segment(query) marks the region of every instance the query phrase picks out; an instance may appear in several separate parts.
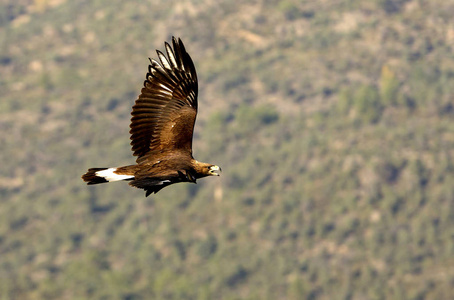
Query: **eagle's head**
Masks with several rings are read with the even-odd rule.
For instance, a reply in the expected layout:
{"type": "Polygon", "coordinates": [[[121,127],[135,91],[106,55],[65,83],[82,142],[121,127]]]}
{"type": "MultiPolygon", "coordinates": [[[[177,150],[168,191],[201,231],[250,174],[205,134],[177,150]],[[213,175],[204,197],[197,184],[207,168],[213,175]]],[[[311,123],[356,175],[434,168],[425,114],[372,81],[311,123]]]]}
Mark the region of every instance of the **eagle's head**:
{"type": "Polygon", "coordinates": [[[196,161],[195,160],[194,169],[195,169],[197,174],[197,178],[200,178],[208,176],[220,176],[221,169],[219,166],[207,163],[203,163],[196,161]]]}

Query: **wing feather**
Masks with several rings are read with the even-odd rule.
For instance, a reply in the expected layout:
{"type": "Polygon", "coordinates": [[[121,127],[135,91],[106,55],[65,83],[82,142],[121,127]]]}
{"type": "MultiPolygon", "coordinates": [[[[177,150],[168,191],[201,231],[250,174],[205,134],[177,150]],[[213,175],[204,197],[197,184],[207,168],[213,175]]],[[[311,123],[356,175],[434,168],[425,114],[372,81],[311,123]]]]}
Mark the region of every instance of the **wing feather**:
{"type": "Polygon", "coordinates": [[[161,51],[157,50],[156,50],[158,57],[161,62],[161,64],[166,70],[171,71],[172,69],[171,65],[170,64],[165,56],[161,51]]]}
{"type": "Polygon", "coordinates": [[[172,69],[178,69],[175,57],[175,55],[169,44],[166,42],[165,41],[165,46],[167,54],[167,56],[168,56],[172,66],[172,69]]]}
{"type": "Polygon", "coordinates": [[[192,156],[192,138],[194,125],[197,113],[198,102],[197,104],[198,85],[196,72],[193,62],[180,39],[172,38],[172,46],[165,42],[165,50],[167,58],[162,51],[157,50],[159,62],[151,58],[144,84],[140,94],[133,107],[130,128],[132,151],[138,162],[149,156],[150,152],[179,150],[188,151],[192,156]]]}

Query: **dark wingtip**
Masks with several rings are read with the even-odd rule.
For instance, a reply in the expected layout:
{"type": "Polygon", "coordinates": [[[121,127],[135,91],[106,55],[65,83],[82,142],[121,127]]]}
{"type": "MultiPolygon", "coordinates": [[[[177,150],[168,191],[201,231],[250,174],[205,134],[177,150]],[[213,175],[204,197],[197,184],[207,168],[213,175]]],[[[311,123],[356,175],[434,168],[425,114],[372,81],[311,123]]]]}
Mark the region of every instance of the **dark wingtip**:
{"type": "Polygon", "coordinates": [[[182,38],[178,38],[178,43],[184,50],[184,45],[181,39],[182,38]]]}

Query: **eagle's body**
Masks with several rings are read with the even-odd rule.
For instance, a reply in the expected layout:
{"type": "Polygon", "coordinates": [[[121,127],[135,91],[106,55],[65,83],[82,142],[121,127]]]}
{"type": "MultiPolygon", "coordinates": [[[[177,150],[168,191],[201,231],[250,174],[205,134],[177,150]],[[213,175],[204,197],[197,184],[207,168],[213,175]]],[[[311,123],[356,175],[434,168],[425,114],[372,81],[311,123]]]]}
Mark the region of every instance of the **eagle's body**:
{"type": "Polygon", "coordinates": [[[133,106],[130,129],[133,155],[138,157],[135,165],[113,168],[91,168],[81,178],[89,184],[95,184],[112,181],[129,180],[131,186],[146,190],[146,196],[174,183],[183,182],[196,182],[196,179],[212,175],[218,176],[219,167],[211,164],[197,162],[192,155],[192,140],[198,105],[197,99],[198,87],[196,71],[192,61],[186,51],[182,42],[172,38],[173,50],[169,44],[165,43],[167,58],[162,52],[157,51],[161,64],[152,60],[140,95],[133,106]]]}

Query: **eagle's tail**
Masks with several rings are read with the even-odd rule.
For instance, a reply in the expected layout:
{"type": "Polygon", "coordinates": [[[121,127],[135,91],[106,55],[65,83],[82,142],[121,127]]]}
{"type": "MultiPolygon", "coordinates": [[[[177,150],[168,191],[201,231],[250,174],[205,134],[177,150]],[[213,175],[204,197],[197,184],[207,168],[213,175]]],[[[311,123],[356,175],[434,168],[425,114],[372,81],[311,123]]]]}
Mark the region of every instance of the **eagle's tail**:
{"type": "Polygon", "coordinates": [[[128,180],[133,180],[134,176],[132,172],[125,172],[124,168],[90,168],[83,176],[82,174],[82,179],[89,185],[115,181],[128,180]],[[122,169],[121,171],[118,169],[122,169]]]}

